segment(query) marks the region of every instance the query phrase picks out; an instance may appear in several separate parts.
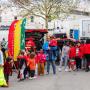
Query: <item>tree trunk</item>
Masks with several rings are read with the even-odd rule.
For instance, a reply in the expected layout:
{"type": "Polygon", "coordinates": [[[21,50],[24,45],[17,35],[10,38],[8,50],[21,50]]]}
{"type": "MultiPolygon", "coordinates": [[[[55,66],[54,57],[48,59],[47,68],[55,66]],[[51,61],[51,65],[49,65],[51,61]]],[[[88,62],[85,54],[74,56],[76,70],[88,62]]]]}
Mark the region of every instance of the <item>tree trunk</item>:
{"type": "MultiPolygon", "coordinates": [[[[48,17],[46,17],[45,22],[45,27],[48,31],[48,17]]],[[[46,35],[46,38],[48,38],[48,32],[46,35]]]]}
{"type": "Polygon", "coordinates": [[[45,28],[48,29],[48,17],[46,17],[45,22],[45,28]]]}
{"type": "MultiPolygon", "coordinates": [[[[48,18],[46,16],[45,23],[45,27],[48,31],[48,18]]],[[[45,39],[45,41],[47,37],[48,39],[48,34],[47,32],[45,39]]]]}

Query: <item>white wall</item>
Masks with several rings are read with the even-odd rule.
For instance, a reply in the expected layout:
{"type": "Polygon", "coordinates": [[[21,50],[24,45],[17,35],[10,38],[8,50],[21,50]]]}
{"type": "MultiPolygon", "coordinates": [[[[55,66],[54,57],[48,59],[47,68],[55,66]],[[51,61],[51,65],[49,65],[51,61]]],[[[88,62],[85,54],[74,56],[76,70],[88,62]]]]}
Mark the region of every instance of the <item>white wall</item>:
{"type": "Polygon", "coordinates": [[[8,31],[0,31],[0,40],[1,42],[4,37],[7,42],[8,40],[8,31]]]}
{"type": "MultiPolygon", "coordinates": [[[[63,30],[60,31],[62,32],[66,32],[69,37],[69,33],[70,29],[79,29],[80,31],[80,37],[82,37],[82,20],[90,20],[90,18],[85,16],[79,15],[70,15],[72,16],[68,17],[69,18],[63,21],[58,20],[54,20],[51,22],[49,22],[49,29],[53,29],[58,27],[62,28],[60,27],[63,26],[63,30]]],[[[29,29],[42,29],[43,28],[44,30],[45,26],[45,23],[43,19],[41,18],[35,17],[35,19],[34,23],[31,23],[29,17],[28,19],[26,28],[29,29]]],[[[5,16],[4,14],[4,18],[3,16],[2,20],[3,18],[2,25],[10,25],[11,21],[13,21],[13,17],[11,17],[12,15],[9,17],[9,13],[8,15],[5,16]]],[[[5,37],[7,41],[8,39],[8,31],[0,31],[0,42],[4,36],[4,39],[5,37]]],[[[52,31],[49,33],[51,34],[54,32],[52,31]]]]}
{"type": "MultiPolygon", "coordinates": [[[[90,20],[90,18],[86,16],[78,15],[72,15],[65,20],[64,21],[56,20],[54,22],[50,22],[54,24],[51,24],[54,26],[50,27],[50,28],[54,27],[52,28],[56,27],[54,28],[59,27],[61,28],[61,26],[63,26],[63,30],[60,31],[62,32],[66,32],[69,38],[69,35],[70,29],[78,29],[80,32],[80,37],[82,37],[82,20],[90,20]]],[[[86,26],[83,27],[87,28],[87,24],[86,26]]],[[[87,29],[86,28],[86,30],[87,30],[87,29]]]]}

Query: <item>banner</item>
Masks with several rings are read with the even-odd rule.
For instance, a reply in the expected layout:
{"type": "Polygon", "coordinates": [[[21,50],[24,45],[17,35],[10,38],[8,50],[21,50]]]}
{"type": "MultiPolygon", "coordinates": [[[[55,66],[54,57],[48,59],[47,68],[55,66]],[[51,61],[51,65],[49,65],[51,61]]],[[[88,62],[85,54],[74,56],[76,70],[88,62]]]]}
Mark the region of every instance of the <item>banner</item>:
{"type": "Polygon", "coordinates": [[[16,24],[16,26],[14,32],[14,61],[18,60],[17,59],[18,54],[19,56],[20,50],[20,45],[21,41],[20,43],[21,37],[21,28],[22,20],[19,20],[16,24]]]}
{"type": "Polygon", "coordinates": [[[15,20],[15,22],[14,20],[9,29],[8,40],[8,52],[9,56],[12,56],[13,58],[14,54],[14,34],[15,26],[18,21],[19,20],[15,20]]]}
{"type": "Polygon", "coordinates": [[[25,27],[26,23],[26,19],[27,18],[23,19],[21,26],[21,35],[20,46],[20,50],[25,50],[25,27]]]}

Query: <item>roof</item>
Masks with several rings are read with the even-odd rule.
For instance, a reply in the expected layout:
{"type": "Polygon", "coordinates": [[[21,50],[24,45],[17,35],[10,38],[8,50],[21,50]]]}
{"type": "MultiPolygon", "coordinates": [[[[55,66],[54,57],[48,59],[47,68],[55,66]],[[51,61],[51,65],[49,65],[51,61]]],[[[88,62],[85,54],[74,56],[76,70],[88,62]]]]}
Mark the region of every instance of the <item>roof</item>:
{"type": "Polygon", "coordinates": [[[39,32],[44,33],[48,33],[48,30],[46,29],[27,29],[26,32],[39,32]]]}

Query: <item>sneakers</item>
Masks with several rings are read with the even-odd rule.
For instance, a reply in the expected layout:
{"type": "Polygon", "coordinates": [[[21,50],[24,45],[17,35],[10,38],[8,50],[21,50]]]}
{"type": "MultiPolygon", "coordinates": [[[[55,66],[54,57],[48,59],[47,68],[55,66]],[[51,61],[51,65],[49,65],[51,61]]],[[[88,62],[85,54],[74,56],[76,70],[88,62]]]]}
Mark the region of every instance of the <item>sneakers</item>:
{"type": "Polygon", "coordinates": [[[28,79],[33,80],[33,78],[31,77],[28,79]]]}
{"type": "Polygon", "coordinates": [[[32,80],[38,78],[36,76],[35,77],[31,77],[28,79],[32,80]]]}
{"type": "Polygon", "coordinates": [[[49,75],[49,72],[47,72],[46,75],[49,75]]]}
{"type": "Polygon", "coordinates": [[[62,70],[61,68],[58,69],[60,73],[62,70]]]}
{"type": "Polygon", "coordinates": [[[65,72],[68,72],[70,70],[66,69],[65,68],[65,72]]]}
{"type": "Polygon", "coordinates": [[[34,76],[33,79],[36,79],[38,77],[34,76]]]}
{"type": "MultiPolygon", "coordinates": [[[[58,69],[60,73],[62,70],[60,67],[59,69],[58,69]]],[[[66,68],[65,71],[66,72],[70,71],[66,68]]]]}

